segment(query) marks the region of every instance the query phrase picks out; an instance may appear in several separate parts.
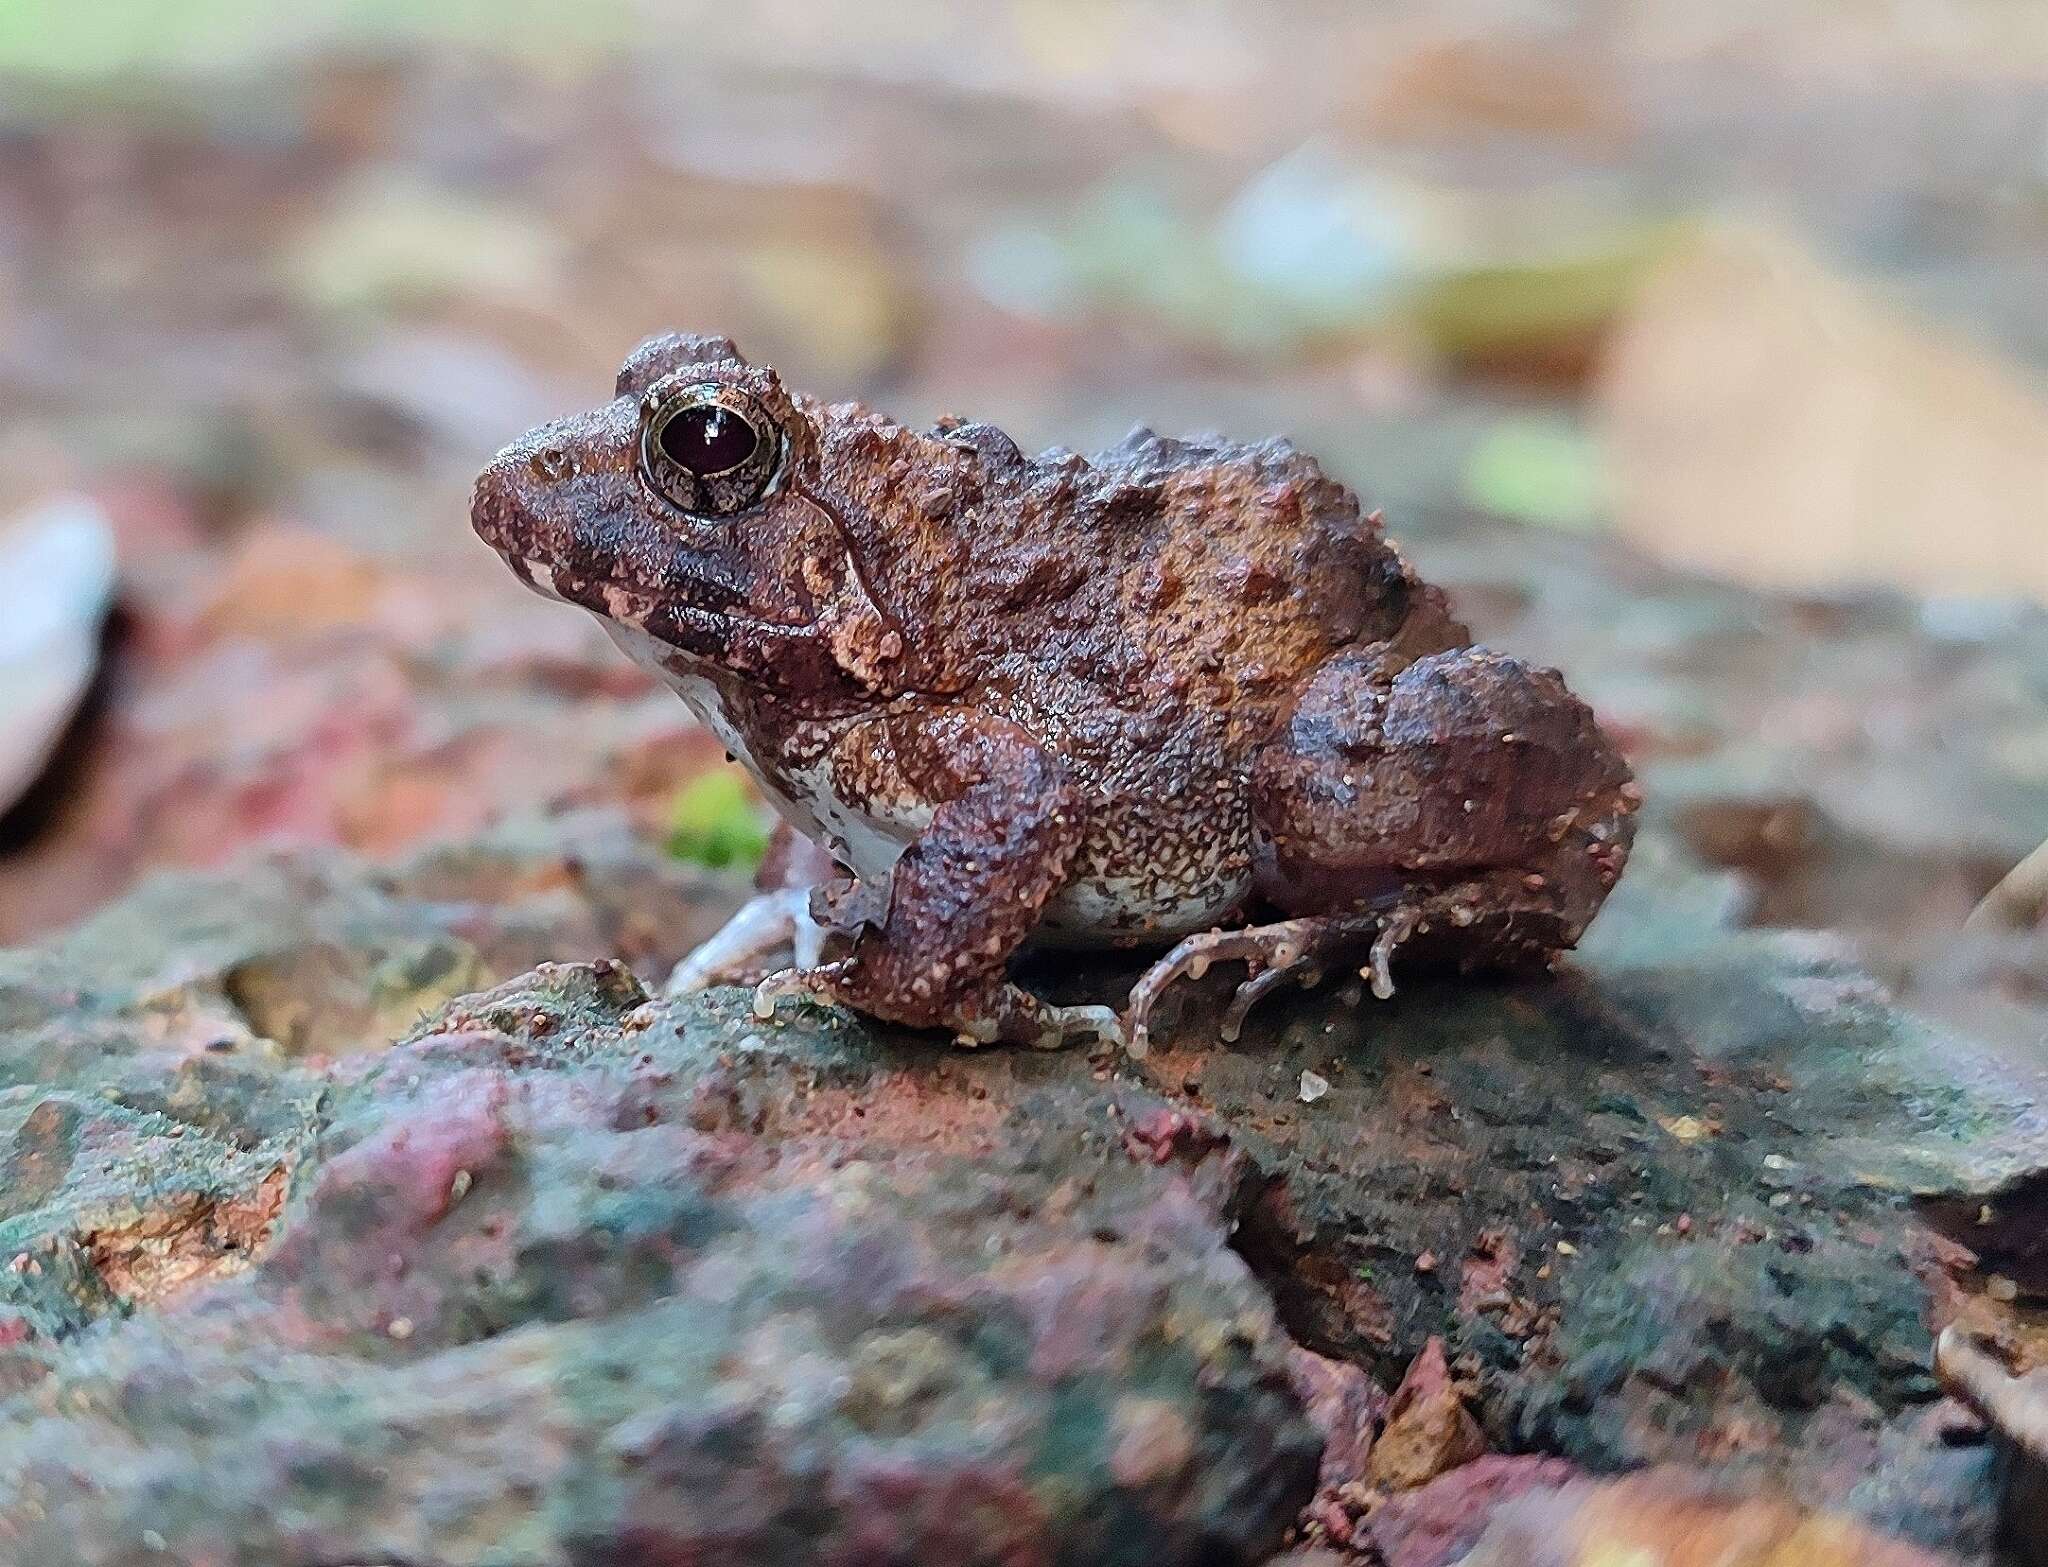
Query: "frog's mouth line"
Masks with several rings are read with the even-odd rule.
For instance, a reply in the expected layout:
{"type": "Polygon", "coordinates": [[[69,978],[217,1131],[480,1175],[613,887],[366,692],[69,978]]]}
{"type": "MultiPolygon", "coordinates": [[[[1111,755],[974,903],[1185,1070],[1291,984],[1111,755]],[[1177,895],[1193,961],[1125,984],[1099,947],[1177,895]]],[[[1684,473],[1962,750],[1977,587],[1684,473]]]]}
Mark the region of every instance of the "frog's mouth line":
{"type": "Polygon", "coordinates": [[[649,595],[635,593],[614,584],[588,582],[568,575],[553,565],[528,557],[509,554],[506,558],[517,576],[543,597],[578,608],[676,646],[649,625],[660,607],[664,619],[719,635],[742,629],[766,636],[800,640],[816,639],[823,631],[816,621],[786,623],[672,602],[663,608],[649,595]]]}

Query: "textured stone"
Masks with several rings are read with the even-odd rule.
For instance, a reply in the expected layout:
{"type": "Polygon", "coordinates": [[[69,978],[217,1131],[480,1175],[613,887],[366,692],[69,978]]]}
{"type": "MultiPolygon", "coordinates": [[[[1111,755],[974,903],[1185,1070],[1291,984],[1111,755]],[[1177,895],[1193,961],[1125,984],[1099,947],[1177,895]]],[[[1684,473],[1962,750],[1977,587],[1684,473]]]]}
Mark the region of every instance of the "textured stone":
{"type": "Polygon", "coordinates": [[[1226,1242],[1211,1188],[1176,1164],[1132,1159],[1115,1099],[1031,1117],[997,1109],[959,1151],[864,1139],[859,1098],[876,1076],[918,1067],[922,1050],[874,1059],[872,1042],[821,1019],[757,1028],[743,1009],[653,1008],[621,968],[548,969],[446,1011],[407,1043],[333,1074],[316,1136],[298,1144],[291,1203],[257,1266],[91,1335],[43,1322],[0,1361],[14,1398],[0,1410],[0,1537],[11,1560],[107,1564],[172,1560],[285,1566],[339,1561],[556,1562],[1206,1562],[1254,1560],[1273,1545],[1312,1490],[1321,1441],[1293,1393],[1270,1305],[1226,1242]]]}
{"type": "Polygon", "coordinates": [[[1810,1224],[1773,1242],[1736,1233],[1637,1246],[1614,1260],[1613,1270],[1577,1280],[1552,1346],[1562,1360],[1557,1377],[1537,1387],[1516,1413],[1520,1440],[1603,1468],[1782,1449],[1831,1401],[1848,1399],[1884,1415],[1933,1399],[1935,1387],[1927,1355],[1930,1302],[1898,1244],[1868,1231],[1854,1238],[1810,1224]]]}
{"type": "Polygon", "coordinates": [[[1374,1484],[1395,1491],[1413,1489],[1485,1454],[1485,1438],[1467,1409],[1465,1391],[1450,1379],[1441,1339],[1432,1336],[1405,1375],[1389,1403],[1386,1425],[1372,1451],[1367,1478],[1374,1484]]]}

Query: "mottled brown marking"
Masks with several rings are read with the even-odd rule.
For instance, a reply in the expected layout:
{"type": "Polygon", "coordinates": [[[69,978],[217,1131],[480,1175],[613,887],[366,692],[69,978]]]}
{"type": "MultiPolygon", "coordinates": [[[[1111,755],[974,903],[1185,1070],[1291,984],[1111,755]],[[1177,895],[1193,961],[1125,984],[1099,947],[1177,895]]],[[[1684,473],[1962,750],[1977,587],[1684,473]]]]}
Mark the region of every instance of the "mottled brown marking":
{"type": "MultiPolygon", "coordinates": [[[[850,959],[805,983],[884,1017],[1031,1038],[1056,1023],[1003,977],[1007,957],[1026,940],[1160,945],[1261,904],[1316,918],[1313,963],[1335,962],[1365,944],[1471,960],[1537,959],[1574,942],[1625,862],[1633,807],[1626,771],[1585,710],[1553,674],[1469,648],[1470,636],[1343,487],[1287,442],[1176,441],[1141,429],[1105,453],[1026,456],[998,429],[953,418],[919,433],[855,403],[825,404],[790,392],[721,337],[654,338],[626,360],[614,403],[533,432],[502,452],[477,482],[475,527],[534,584],[652,641],[654,663],[729,741],[788,820],[872,884],[863,899],[826,898],[865,917],[850,959]],[[677,510],[640,473],[641,432],[670,386],[718,386],[776,420],[788,454],[775,491],[737,516],[711,521],[677,510]]],[[[1301,965],[1303,942],[1274,936],[1267,967],[1301,965]]]]}

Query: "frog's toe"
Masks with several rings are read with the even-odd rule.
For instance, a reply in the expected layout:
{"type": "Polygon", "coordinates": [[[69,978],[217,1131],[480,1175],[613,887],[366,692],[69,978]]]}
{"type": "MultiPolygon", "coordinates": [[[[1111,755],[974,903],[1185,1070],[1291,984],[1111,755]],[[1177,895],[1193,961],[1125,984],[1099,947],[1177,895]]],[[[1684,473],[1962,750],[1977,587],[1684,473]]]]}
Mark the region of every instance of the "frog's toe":
{"type": "Polygon", "coordinates": [[[837,983],[843,964],[835,963],[816,967],[793,967],[770,974],[755,985],[752,998],[752,1011],[757,1018],[765,1021],[773,1018],[779,1001],[793,997],[809,1000],[840,1001],[837,983]]]}
{"type": "Polygon", "coordinates": [[[1239,930],[1214,930],[1187,937],[1148,970],[1133,988],[1125,1016],[1132,1055],[1145,1054],[1150,1018],[1162,995],[1181,978],[1200,980],[1214,962],[1244,961],[1255,970],[1238,988],[1219,1025],[1219,1033],[1226,1042],[1235,1040],[1252,1005],[1288,978],[1312,985],[1322,977],[1322,958],[1379,930],[1385,921],[1378,912],[1353,914],[1307,916],[1239,930]]]}
{"type": "Polygon", "coordinates": [[[1219,1036],[1225,1043],[1234,1043],[1240,1036],[1246,1017],[1259,1000],[1283,983],[1293,980],[1306,990],[1320,983],[1325,974],[1321,965],[1304,956],[1287,965],[1261,968],[1239,985],[1219,1027],[1219,1036]]]}
{"type": "Polygon", "coordinates": [[[1211,930],[1186,937],[1148,969],[1133,988],[1127,1005],[1125,1022],[1131,1054],[1142,1057],[1147,1050],[1151,1017],[1163,995],[1180,979],[1201,980],[1213,963],[1238,960],[1264,965],[1268,970],[1298,962],[1314,918],[1304,918],[1267,926],[1233,930],[1211,930]]]}
{"type": "Polygon", "coordinates": [[[807,889],[791,887],[758,894],[747,901],[731,918],[678,964],[665,986],[667,995],[685,994],[757,974],[783,952],[792,953],[799,968],[816,966],[827,933],[810,915],[807,889]]]}
{"type": "Polygon", "coordinates": [[[1122,1022],[1114,1008],[1104,1005],[1056,1006],[1041,1004],[1040,1013],[1042,1026],[1034,1042],[1041,1049],[1057,1049],[1076,1039],[1094,1039],[1119,1049],[1129,1048],[1122,1022]]]}
{"type": "Polygon", "coordinates": [[[1119,1048],[1126,1048],[1126,1035],[1115,1008],[1101,1005],[1059,1006],[1044,1001],[1015,984],[1005,983],[983,1002],[969,1006],[952,1024],[956,1044],[963,1048],[974,1048],[1000,1041],[1048,1050],[1059,1049],[1076,1040],[1091,1039],[1119,1048]]]}

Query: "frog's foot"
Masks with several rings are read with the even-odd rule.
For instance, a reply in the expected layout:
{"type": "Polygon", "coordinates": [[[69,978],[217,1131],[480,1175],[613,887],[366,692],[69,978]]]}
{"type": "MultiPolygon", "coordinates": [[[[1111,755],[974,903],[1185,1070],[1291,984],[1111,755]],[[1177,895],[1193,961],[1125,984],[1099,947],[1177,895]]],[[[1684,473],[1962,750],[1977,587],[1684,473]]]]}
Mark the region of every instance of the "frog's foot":
{"type": "Polygon", "coordinates": [[[754,895],[723,926],[677,965],[666,986],[666,994],[676,995],[697,991],[722,982],[731,982],[774,966],[784,953],[792,955],[798,968],[815,967],[821,958],[829,930],[811,916],[809,888],[787,887],[754,895]]]}
{"type": "Polygon", "coordinates": [[[1327,960],[1338,951],[1372,938],[1372,960],[1368,967],[1376,995],[1392,995],[1392,986],[1386,972],[1394,949],[1413,931],[1413,919],[1402,910],[1307,916],[1239,930],[1214,930],[1185,938],[1147,971],[1133,988],[1125,1014],[1131,1054],[1141,1056],[1146,1052],[1151,1014],[1165,992],[1180,979],[1200,980],[1216,962],[1244,961],[1252,971],[1239,986],[1218,1028],[1225,1042],[1235,1041],[1252,1006],[1286,980],[1311,986],[1323,979],[1327,960]]]}
{"type": "Polygon", "coordinates": [[[1219,1036],[1225,1043],[1233,1043],[1239,1038],[1246,1017],[1259,1000],[1284,982],[1294,981],[1303,989],[1311,989],[1322,982],[1325,972],[1321,964],[1305,957],[1290,965],[1263,968],[1253,973],[1238,986],[1219,1026],[1219,1036]]]}
{"type": "MultiPolygon", "coordinates": [[[[1115,1008],[1092,1005],[1060,1006],[1045,1002],[1015,984],[1003,982],[984,997],[962,1004],[958,1010],[935,1022],[922,1014],[893,1019],[915,1027],[944,1027],[952,1033],[956,1045],[969,1049],[996,1042],[1028,1044],[1039,1049],[1059,1049],[1074,1039],[1091,1038],[1121,1048],[1127,1042],[1115,1008]]],[[[890,1014],[855,982],[853,968],[844,961],[815,967],[789,969],[765,978],[755,988],[752,1009],[764,1021],[773,1018],[778,1002],[791,996],[837,1003],[866,1014],[886,1017],[890,1014]]]]}
{"type": "MultiPolygon", "coordinates": [[[[998,1017],[993,1038],[1029,1044],[1043,1050],[1059,1049],[1076,1039],[1091,1039],[1118,1049],[1127,1048],[1126,1035],[1115,1008],[1105,1005],[1057,1005],[1048,1003],[1015,985],[1005,985],[997,1005],[998,1017]]],[[[979,1031],[971,1027],[956,1034],[955,1043],[969,1047],[984,1043],[988,1026],[982,1022],[979,1031]]]]}
{"type": "Polygon", "coordinates": [[[785,999],[833,1001],[837,999],[833,988],[831,970],[840,967],[836,964],[827,966],[791,967],[771,973],[755,984],[751,1003],[754,1016],[763,1021],[771,1020],[775,1015],[778,1004],[785,999]]]}

